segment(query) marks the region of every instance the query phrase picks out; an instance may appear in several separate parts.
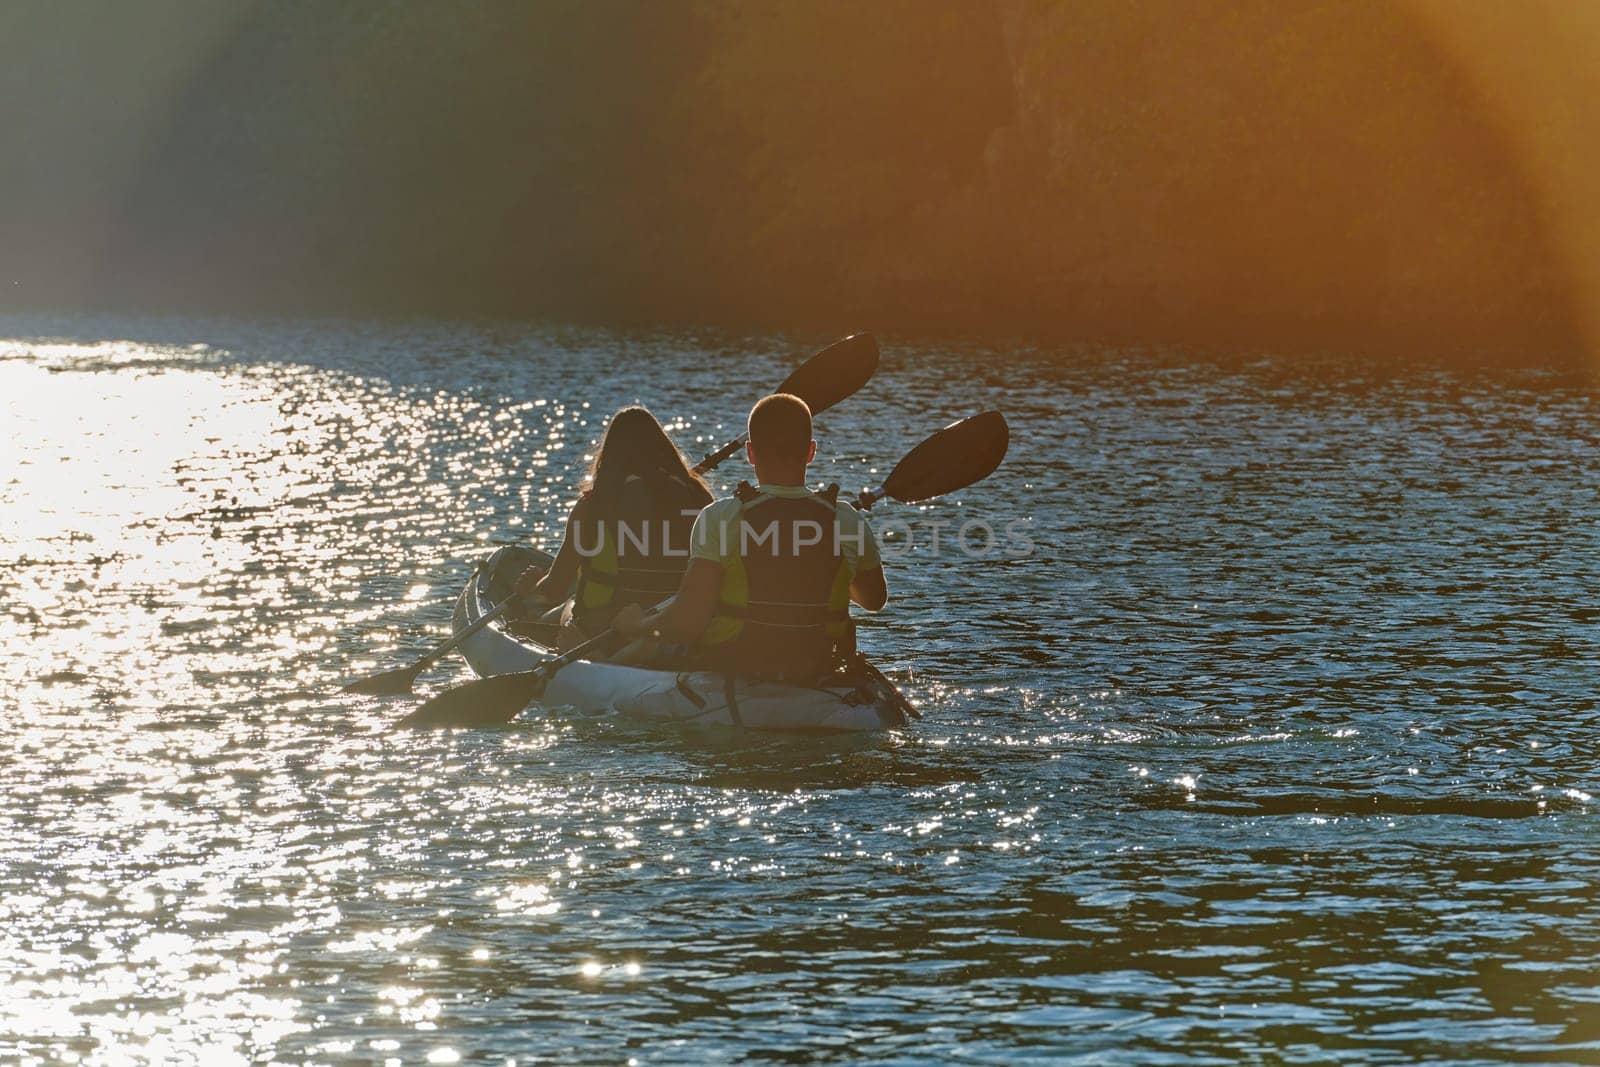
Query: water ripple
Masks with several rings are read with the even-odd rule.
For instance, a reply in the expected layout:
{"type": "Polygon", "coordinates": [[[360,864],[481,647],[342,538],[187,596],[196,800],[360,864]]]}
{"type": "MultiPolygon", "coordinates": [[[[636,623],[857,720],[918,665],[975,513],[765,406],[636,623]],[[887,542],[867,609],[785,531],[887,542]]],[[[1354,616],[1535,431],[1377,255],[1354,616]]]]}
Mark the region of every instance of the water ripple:
{"type": "MultiPolygon", "coordinates": [[[[879,381],[820,420],[820,476],[865,485],[930,428],[987,406],[1005,409],[1014,428],[1011,459],[989,483],[917,510],[891,567],[894,608],[863,627],[862,642],[927,714],[915,730],[823,741],[653,730],[556,710],[495,733],[419,737],[386,732],[401,705],[334,696],[336,682],[419,653],[446,632],[451,597],[492,544],[557,537],[577,471],[611,408],[644,399],[697,451],[716,445],[803,345],[767,339],[456,325],[8,319],[0,343],[0,685],[8,698],[0,779],[0,1060],[105,1063],[594,1061],[1286,1062],[1545,1059],[1593,1063],[1600,1052],[1595,836],[1600,436],[1589,386],[1549,375],[1115,350],[1035,352],[887,344],[879,381]],[[1027,519],[1032,555],[979,562],[929,550],[927,523],[1027,519]]],[[[426,690],[467,677],[451,663],[423,682],[426,690]]]]}

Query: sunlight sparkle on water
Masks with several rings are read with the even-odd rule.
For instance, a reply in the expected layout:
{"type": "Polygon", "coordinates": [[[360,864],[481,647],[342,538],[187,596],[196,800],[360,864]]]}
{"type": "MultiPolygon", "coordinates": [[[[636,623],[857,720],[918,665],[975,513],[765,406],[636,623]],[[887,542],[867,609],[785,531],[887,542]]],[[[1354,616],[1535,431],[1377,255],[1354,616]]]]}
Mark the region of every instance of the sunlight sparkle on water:
{"type": "MultiPolygon", "coordinates": [[[[822,479],[865,485],[925,432],[971,410],[1006,409],[1014,450],[992,482],[903,516],[1033,514],[1041,552],[990,570],[921,556],[891,565],[892,608],[862,626],[862,644],[925,712],[913,729],[851,740],[642,729],[613,717],[542,708],[506,730],[402,734],[386,729],[410,702],[340,696],[337,687],[365,669],[397,666],[443,640],[461,583],[493,544],[556,541],[607,411],[642,398],[686,440],[711,444],[793,366],[793,343],[447,324],[166,322],[134,326],[163,338],[0,343],[0,687],[11,710],[0,721],[0,1061],[123,1064],[566,1061],[584,1056],[716,1062],[805,1040],[856,1060],[1054,1060],[1075,1041],[1093,1055],[1236,1062],[1338,1047],[1480,1061],[1585,1048],[1596,954],[1593,581],[1579,563],[1596,558],[1594,395],[1529,379],[1362,372],[1349,389],[1281,360],[1241,364],[1097,350],[1062,355],[886,345],[882,382],[818,420],[822,479]]],[[[418,697],[471,677],[453,656],[418,679],[418,697]]],[[[723,494],[750,472],[738,458],[713,481],[723,494]]]]}

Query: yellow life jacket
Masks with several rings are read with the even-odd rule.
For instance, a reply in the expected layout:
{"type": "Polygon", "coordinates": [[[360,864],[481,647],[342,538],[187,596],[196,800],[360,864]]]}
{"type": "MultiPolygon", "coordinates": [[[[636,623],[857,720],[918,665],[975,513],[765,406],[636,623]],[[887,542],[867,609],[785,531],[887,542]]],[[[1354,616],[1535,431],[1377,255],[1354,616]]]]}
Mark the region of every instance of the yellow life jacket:
{"type": "Polygon", "coordinates": [[[590,632],[609,624],[611,617],[626,604],[637,603],[649,607],[676,592],[689,562],[689,536],[693,521],[692,515],[655,514],[656,508],[642,508],[615,519],[586,519],[579,522],[598,543],[580,537],[579,567],[573,603],[573,620],[590,632]]]}
{"type": "Polygon", "coordinates": [[[840,549],[837,525],[837,486],[802,497],[782,497],[760,493],[745,482],[735,495],[740,501],[738,544],[731,547],[724,564],[717,611],[699,641],[700,658],[711,668],[750,677],[811,680],[827,672],[836,653],[847,651],[854,644],[849,612],[851,570],[840,549]]]}

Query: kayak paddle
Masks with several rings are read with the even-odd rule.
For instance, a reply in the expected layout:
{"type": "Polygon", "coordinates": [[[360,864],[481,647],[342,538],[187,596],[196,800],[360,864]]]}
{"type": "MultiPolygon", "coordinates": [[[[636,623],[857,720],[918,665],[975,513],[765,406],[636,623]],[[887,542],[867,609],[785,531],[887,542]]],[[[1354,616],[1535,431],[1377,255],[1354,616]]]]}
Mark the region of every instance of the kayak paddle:
{"type": "Polygon", "coordinates": [[[887,497],[903,503],[914,503],[952,492],[976,483],[994,471],[1006,455],[1009,444],[1009,426],[999,411],[990,411],[949,424],[913,448],[895,467],[881,487],[864,490],[854,505],[859,508],[871,508],[876,501],[887,497]]]}
{"type": "MultiPolygon", "coordinates": [[[[814,417],[857,392],[875,374],[879,361],[879,348],[871,334],[853,334],[823,349],[793,371],[774,392],[794,395],[805,401],[814,417]]],[[[705,457],[695,469],[699,474],[709,471],[745,446],[748,437],[742,435],[705,457]]]]}
{"type": "MultiPolygon", "coordinates": [[[[990,412],[948,425],[915,447],[896,465],[882,488],[862,493],[863,507],[885,497],[908,504],[970,486],[993,472],[1005,454],[1010,434],[1005,420],[999,412],[990,412]]],[[[396,724],[397,728],[487,727],[506,724],[534,700],[557,670],[618,635],[610,628],[594,638],[532,670],[477,679],[442,691],[396,724]]],[[[915,718],[916,710],[896,690],[898,701],[915,718]]],[[[883,675],[866,663],[870,673],[893,687],[883,675]]],[[[649,610],[660,611],[672,598],[649,610]]]]}
{"type": "MultiPolygon", "coordinates": [[[[817,352],[787,376],[777,391],[791,393],[804,399],[814,414],[833,406],[857,392],[874,375],[879,359],[878,345],[870,334],[853,334],[817,352]]],[[[464,630],[437,646],[409,665],[374,674],[343,686],[342,692],[378,696],[410,694],[418,676],[464,641],[506,613],[518,599],[512,594],[464,630]]],[[[700,460],[694,469],[699,474],[708,473],[744,446],[747,437],[742,435],[700,460]]]]}

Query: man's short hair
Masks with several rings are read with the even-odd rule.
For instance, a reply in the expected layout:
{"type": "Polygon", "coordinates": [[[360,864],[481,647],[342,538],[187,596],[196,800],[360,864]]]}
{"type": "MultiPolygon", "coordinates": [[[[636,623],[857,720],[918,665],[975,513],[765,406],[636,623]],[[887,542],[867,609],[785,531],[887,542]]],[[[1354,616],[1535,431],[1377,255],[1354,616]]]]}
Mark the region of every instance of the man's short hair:
{"type": "Polygon", "coordinates": [[[748,434],[753,451],[766,462],[781,463],[805,463],[809,457],[809,448],[812,437],[812,418],[810,409],[803,400],[793,395],[780,393],[767,396],[758,402],[751,411],[748,422],[748,434]]]}

